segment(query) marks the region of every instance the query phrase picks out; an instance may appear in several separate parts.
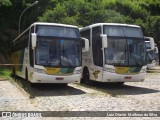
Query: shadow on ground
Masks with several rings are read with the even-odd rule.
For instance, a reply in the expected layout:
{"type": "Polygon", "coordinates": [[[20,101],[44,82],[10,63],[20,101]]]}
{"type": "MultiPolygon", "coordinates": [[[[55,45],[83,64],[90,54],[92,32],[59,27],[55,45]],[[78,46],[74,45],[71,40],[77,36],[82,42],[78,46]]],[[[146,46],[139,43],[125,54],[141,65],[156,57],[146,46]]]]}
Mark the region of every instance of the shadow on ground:
{"type": "MultiPolygon", "coordinates": [[[[53,84],[35,84],[34,86],[30,84],[31,83],[23,79],[19,78],[14,78],[13,81],[14,81],[30,95],[30,98],[34,98],[40,96],[61,96],[78,95],[85,94],[87,93],[77,87],[79,86],[79,85],[76,87],[68,86],[69,85],[53,84]]],[[[151,89],[153,88],[148,88],[137,86],[128,85],[124,84],[125,85],[120,85],[113,83],[106,83],[92,82],[88,85],[82,84],[81,86],[96,90],[104,93],[109,94],[113,97],[115,97],[125,95],[136,95],[147,94],[156,93],[160,92],[159,90],[151,89]]]]}
{"type": "Polygon", "coordinates": [[[100,91],[104,93],[110,94],[113,98],[114,97],[121,95],[133,95],[146,94],[155,93],[160,92],[160,91],[149,88],[140,87],[128,85],[124,84],[125,85],[119,85],[115,83],[106,83],[92,82],[91,84],[87,85],[82,85],[85,87],[100,91]]]}
{"type": "Polygon", "coordinates": [[[45,83],[41,84],[32,84],[29,82],[21,78],[16,77],[16,79],[14,76],[13,81],[17,83],[18,85],[19,86],[30,95],[30,98],[34,98],[40,96],[63,96],[76,95],[85,94],[85,92],[75,88],[67,85],[65,84],[43,84],[45,83]]]}

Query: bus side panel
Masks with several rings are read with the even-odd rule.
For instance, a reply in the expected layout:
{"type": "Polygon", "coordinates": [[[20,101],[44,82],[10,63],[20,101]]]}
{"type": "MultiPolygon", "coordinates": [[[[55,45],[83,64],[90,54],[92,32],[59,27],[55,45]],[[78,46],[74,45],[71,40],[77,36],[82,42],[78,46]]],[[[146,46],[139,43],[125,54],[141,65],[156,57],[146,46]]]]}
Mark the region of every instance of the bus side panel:
{"type": "Polygon", "coordinates": [[[17,57],[19,56],[18,53],[19,52],[16,52],[12,53],[11,59],[13,66],[13,70],[14,68],[15,75],[17,75],[17,67],[19,58],[17,57]]]}
{"type": "Polygon", "coordinates": [[[27,67],[28,73],[28,80],[31,81],[33,80],[34,70],[34,68],[29,66],[29,64],[27,65],[30,67],[27,67]]]}
{"type": "Polygon", "coordinates": [[[23,68],[22,70],[23,66],[24,53],[24,49],[17,51],[12,54],[12,62],[13,60],[12,64],[13,63],[15,67],[15,74],[18,76],[22,77],[22,72],[23,68]]]}
{"type": "Polygon", "coordinates": [[[33,80],[34,68],[34,61],[35,59],[34,54],[34,50],[32,48],[32,42],[31,37],[31,33],[32,33],[36,32],[33,30],[35,30],[35,26],[32,26],[29,31],[29,49],[27,49],[27,53],[26,54],[28,55],[26,59],[27,63],[26,62],[26,67],[28,71],[28,80],[31,81],[33,80]]]}
{"type": "Polygon", "coordinates": [[[29,49],[27,48],[26,47],[24,53],[23,66],[21,76],[21,77],[25,79],[26,77],[26,70],[28,70],[27,72],[29,73],[29,49]]]}
{"type": "Polygon", "coordinates": [[[100,67],[93,65],[90,67],[90,79],[93,80],[98,81],[102,81],[103,71],[103,67],[100,67]]]}

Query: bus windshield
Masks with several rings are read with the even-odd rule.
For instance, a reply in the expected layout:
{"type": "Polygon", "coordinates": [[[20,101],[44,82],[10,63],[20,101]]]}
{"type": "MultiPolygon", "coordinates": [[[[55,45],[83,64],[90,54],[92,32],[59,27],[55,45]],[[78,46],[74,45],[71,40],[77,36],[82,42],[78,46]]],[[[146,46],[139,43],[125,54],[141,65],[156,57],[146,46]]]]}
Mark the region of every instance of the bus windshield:
{"type": "Polygon", "coordinates": [[[43,30],[39,29],[37,32],[37,38],[36,57],[36,64],[39,65],[47,66],[64,67],[73,67],[80,66],[81,64],[81,54],[80,41],[78,31],[78,29],[76,29],[68,28],[68,29],[63,27],[63,29],[61,32],[61,27],[54,27],[50,27],[50,29],[43,30]],[[67,32],[66,34],[64,33],[67,32]],[[65,34],[60,34],[63,33],[65,34]],[[58,30],[56,29],[58,28],[58,30]],[[57,35],[56,33],[57,31],[57,35]],[[40,31],[42,32],[39,32],[40,31]]]}
{"type": "Polygon", "coordinates": [[[146,52],[145,43],[144,41],[142,32],[140,32],[141,29],[125,27],[121,27],[121,30],[120,27],[113,27],[113,31],[111,26],[108,27],[110,28],[106,27],[104,30],[104,34],[107,34],[108,40],[108,46],[105,50],[105,63],[107,64],[121,66],[141,66],[146,65],[146,52]],[[139,30],[139,32],[136,31],[139,30]],[[137,32],[134,32],[135,31],[137,32]]]}
{"type": "Polygon", "coordinates": [[[79,32],[78,29],[74,28],[67,27],[57,26],[44,26],[42,25],[40,26],[41,25],[37,26],[36,32],[38,36],[45,36],[50,37],[48,36],[53,37],[60,37],[75,38],[79,38],[80,34],[79,36],[79,32]]]}

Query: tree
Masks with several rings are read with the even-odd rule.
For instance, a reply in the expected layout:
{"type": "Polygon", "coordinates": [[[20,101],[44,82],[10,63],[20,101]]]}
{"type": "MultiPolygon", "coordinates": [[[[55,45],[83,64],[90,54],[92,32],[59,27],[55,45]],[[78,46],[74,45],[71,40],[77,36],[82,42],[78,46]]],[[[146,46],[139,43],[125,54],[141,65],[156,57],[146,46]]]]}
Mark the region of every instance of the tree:
{"type": "Polygon", "coordinates": [[[12,5],[10,0],[1,0],[0,3],[0,7],[3,6],[11,6],[12,5]]]}
{"type": "MultiPolygon", "coordinates": [[[[38,5],[33,6],[32,8],[26,11],[21,20],[21,30],[25,29],[34,22],[38,21],[51,22],[69,24],[80,26],[86,26],[94,23],[103,22],[111,22],[124,23],[140,25],[144,31],[144,35],[154,37],[156,43],[159,43],[160,35],[159,37],[160,29],[159,24],[160,18],[159,20],[160,14],[160,1],[152,0],[122,0],[124,1],[116,0],[39,0],[38,5]]],[[[13,39],[18,36],[18,20],[20,15],[25,8],[37,0],[0,0],[0,24],[1,22],[0,31],[0,53],[3,53],[4,55],[8,55],[10,50],[13,39]]],[[[160,50],[160,45],[159,48],[160,50]]]]}

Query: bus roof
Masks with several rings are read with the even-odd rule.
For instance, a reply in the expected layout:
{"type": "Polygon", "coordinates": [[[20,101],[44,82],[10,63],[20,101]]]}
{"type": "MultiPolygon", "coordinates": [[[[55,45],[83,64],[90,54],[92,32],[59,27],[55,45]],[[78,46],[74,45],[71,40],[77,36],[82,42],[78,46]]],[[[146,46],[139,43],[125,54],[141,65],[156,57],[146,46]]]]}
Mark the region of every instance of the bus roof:
{"type": "Polygon", "coordinates": [[[88,29],[93,27],[106,25],[111,26],[120,26],[131,27],[142,28],[140,26],[136,25],[127,24],[115,23],[97,23],[84,27],[80,28],[80,30],[83,29],[88,29]]]}
{"type": "Polygon", "coordinates": [[[19,35],[18,36],[17,38],[12,41],[14,42],[22,35],[27,31],[29,30],[29,28],[33,27],[31,26],[40,25],[44,25],[48,26],[46,25],[51,26],[61,26],[66,27],[79,28],[77,26],[64,24],[55,23],[43,22],[36,22],[32,24],[28,27],[28,28],[19,35]]]}
{"type": "Polygon", "coordinates": [[[148,37],[144,36],[144,38],[149,39],[154,39],[152,37],[148,37]]]}
{"type": "Polygon", "coordinates": [[[33,23],[30,27],[36,25],[43,25],[56,26],[61,26],[68,27],[79,28],[77,26],[65,24],[56,23],[42,22],[37,22],[33,23]]]}
{"type": "Polygon", "coordinates": [[[145,41],[149,41],[154,42],[154,39],[152,37],[148,37],[144,36],[145,41]]]}

